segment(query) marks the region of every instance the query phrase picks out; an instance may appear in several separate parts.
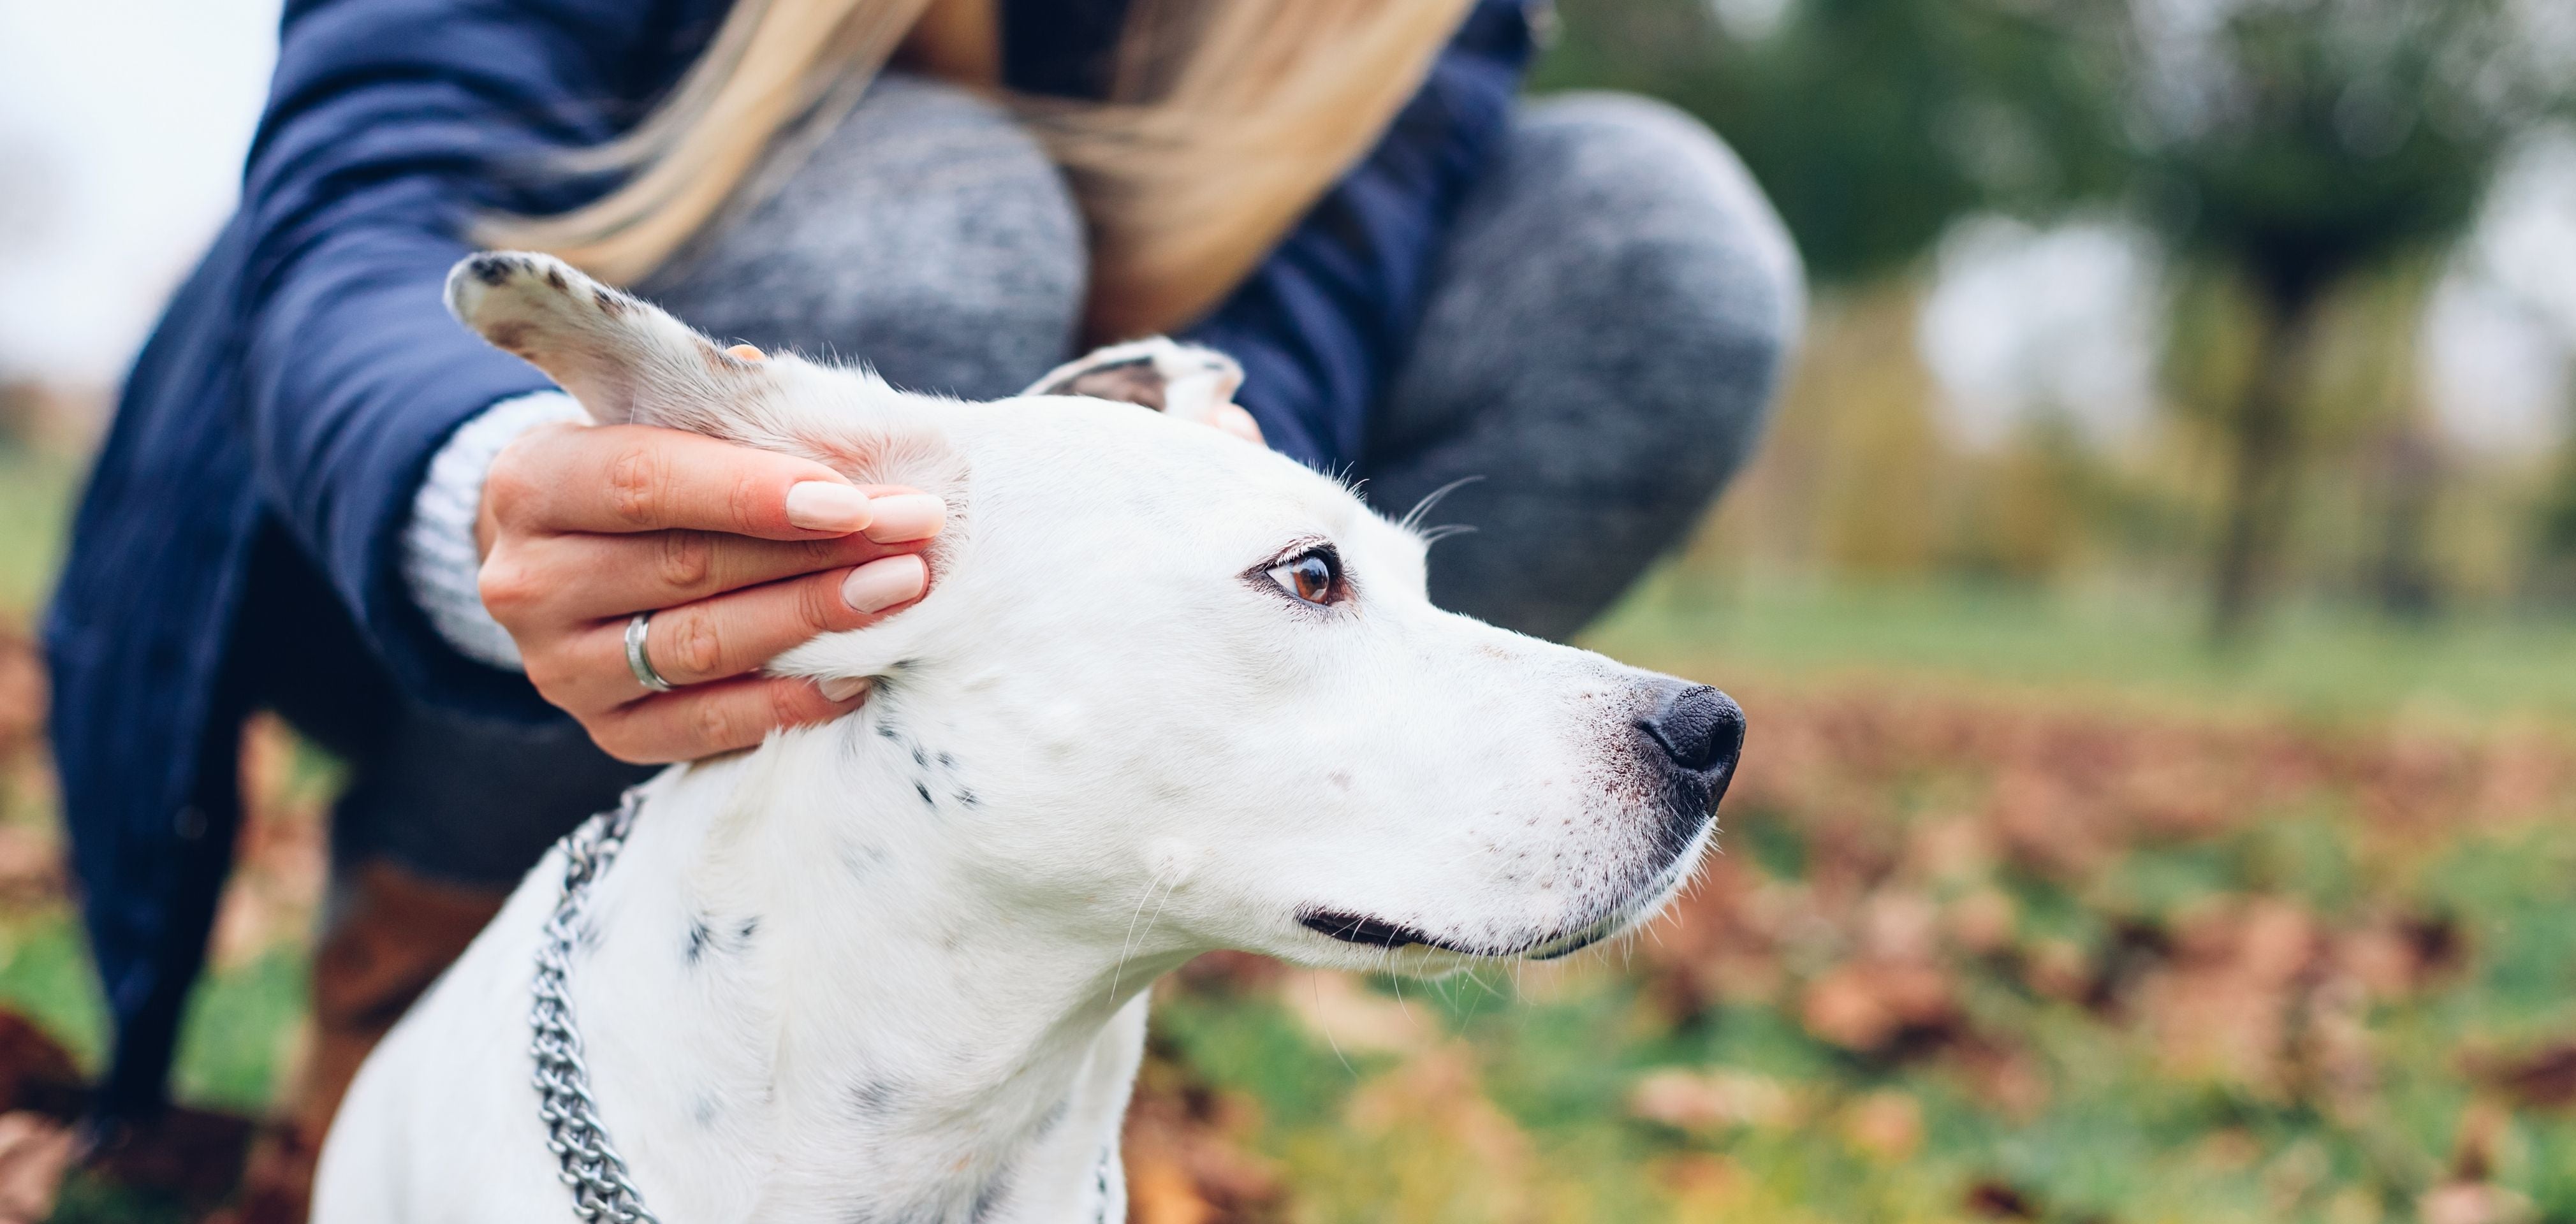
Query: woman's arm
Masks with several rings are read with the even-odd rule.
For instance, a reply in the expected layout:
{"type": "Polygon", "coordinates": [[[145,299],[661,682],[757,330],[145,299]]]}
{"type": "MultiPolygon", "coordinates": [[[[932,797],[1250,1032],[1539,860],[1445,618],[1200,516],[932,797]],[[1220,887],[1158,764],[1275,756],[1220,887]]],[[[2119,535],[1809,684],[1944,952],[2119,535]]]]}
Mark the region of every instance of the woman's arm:
{"type": "MultiPolygon", "coordinates": [[[[489,693],[529,693],[450,648],[411,601],[403,575],[404,533],[432,455],[470,418],[552,384],[448,318],[440,291],[478,208],[557,209],[567,198],[506,198],[491,185],[555,150],[601,142],[670,76],[694,44],[689,31],[722,14],[713,0],[534,0],[506,5],[463,0],[312,0],[288,6],[276,83],[246,171],[243,212],[251,243],[239,312],[253,459],[272,509],[322,570],[395,675],[420,700],[490,707],[489,693]]],[[[634,760],[681,759],[755,742],[768,728],[848,708],[801,682],[742,678],[777,648],[885,611],[835,597],[858,566],[916,549],[937,523],[891,547],[856,533],[865,526],[886,534],[854,489],[840,518],[799,520],[789,489],[848,482],[822,466],[664,432],[555,428],[507,446],[483,495],[483,595],[500,585],[512,597],[501,621],[516,639],[537,692],[582,720],[610,751],[634,760]],[[649,654],[675,681],[700,685],[657,697],[638,687],[618,651],[599,648],[634,611],[671,610],[654,624],[649,654]],[[639,462],[673,475],[640,504],[611,477],[639,462]],[[762,493],[711,511],[705,489],[762,493]],[[676,574],[673,556],[704,560],[702,574],[676,574]]],[[[520,699],[505,713],[534,714],[539,703],[520,699]]]]}
{"type": "Polygon", "coordinates": [[[1359,459],[1367,412],[1382,389],[1419,318],[1426,282],[1452,214],[1504,134],[1532,47],[1528,0],[1480,0],[1449,47],[1436,59],[1423,86],[1368,157],[1320,200],[1305,219],[1210,318],[1188,332],[1188,339],[1231,354],[1246,368],[1246,381],[1237,398],[1252,413],[1272,447],[1323,470],[1359,459]]]}
{"type": "Polygon", "coordinates": [[[249,433],[266,500],[343,600],[405,687],[433,701],[468,703],[499,688],[443,644],[410,605],[398,573],[399,535],[430,457],[459,425],[499,401],[552,387],[544,375],[456,325],[440,304],[445,271],[470,249],[463,235],[476,210],[504,203],[488,186],[497,167],[608,137],[621,89],[613,64],[637,52],[651,24],[616,0],[544,0],[509,6],[458,0],[315,0],[288,6],[272,93],[246,168],[242,214],[252,238],[239,309],[249,433]]]}

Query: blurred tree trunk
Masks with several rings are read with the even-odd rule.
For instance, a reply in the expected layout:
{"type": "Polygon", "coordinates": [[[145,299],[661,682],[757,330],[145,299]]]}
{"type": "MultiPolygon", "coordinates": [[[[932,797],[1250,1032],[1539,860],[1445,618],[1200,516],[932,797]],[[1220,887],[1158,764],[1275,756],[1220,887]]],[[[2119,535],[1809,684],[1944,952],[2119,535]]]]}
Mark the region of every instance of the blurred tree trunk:
{"type": "Polygon", "coordinates": [[[2324,298],[2321,283],[2282,287],[2276,281],[2274,290],[2264,295],[2254,367],[2228,425],[2233,464],[2225,505],[2225,523],[2212,578],[2211,633],[2218,645],[2233,645],[2246,637],[2268,586],[2292,508],[2301,431],[2299,408],[2307,355],[2324,298]]]}
{"type": "Polygon", "coordinates": [[[2371,577],[2373,592],[2384,613],[2407,620],[2425,620],[2437,612],[2439,585],[2434,573],[2432,539],[2433,520],[2441,485],[2442,461],[2440,447],[2420,420],[2409,420],[2396,427],[2383,446],[2382,471],[2384,505],[2378,553],[2371,577]]]}
{"type": "Polygon", "coordinates": [[[2551,493],[2543,506],[2534,575],[2528,584],[2534,596],[2546,607],[2576,611],[2576,399],[2571,399],[2566,433],[2551,493]]]}

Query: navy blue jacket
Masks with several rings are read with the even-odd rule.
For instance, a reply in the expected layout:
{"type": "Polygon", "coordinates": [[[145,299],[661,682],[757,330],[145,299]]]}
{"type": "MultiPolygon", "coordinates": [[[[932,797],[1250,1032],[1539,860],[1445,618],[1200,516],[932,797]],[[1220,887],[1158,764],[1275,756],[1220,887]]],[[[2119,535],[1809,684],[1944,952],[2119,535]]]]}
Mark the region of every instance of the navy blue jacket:
{"type": "MultiPolygon", "coordinates": [[[[238,815],[233,762],[244,698],[225,668],[257,541],[282,537],[328,582],[385,671],[417,700],[522,720],[558,718],[521,678],[454,654],[409,603],[398,573],[398,536],[425,465],[453,429],[495,401],[548,386],[544,376],[458,327],[441,308],[440,286],[474,210],[565,208],[603,183],[505,187],[495,164],[603,140],[635,121],[693,60],[723,16],[724,0],[287,0],[273,90],[246,165],[240,209],[173,301],[137,361],[80,512],[46,635],[54,683],[52,728],[88,934],[118,1033],[103,1109],[131,1113],[159,1105],[182,1002],[199,970],[238,815]]],[[[1501,133],[1530,43],[1517,0],[1483,0],[1378,146],[1193,334],[1236,355],[1250,374],[1242,399],[1278,449],[1322,467],[1355,457],[1368,407],[1411,333],[1438,238],[1461,192],[1501,133]]],[[[1012,84],[1061,93],[1077,90],[1124,0],[1007,0],[1003,59],[1012,84]]]]}

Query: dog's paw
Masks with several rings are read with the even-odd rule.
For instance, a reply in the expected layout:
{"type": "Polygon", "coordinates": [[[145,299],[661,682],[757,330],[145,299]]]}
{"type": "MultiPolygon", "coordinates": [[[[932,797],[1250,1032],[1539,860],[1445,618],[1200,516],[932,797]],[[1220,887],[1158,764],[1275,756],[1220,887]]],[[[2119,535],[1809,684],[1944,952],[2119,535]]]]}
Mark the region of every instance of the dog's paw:
{"type": "Polygon", "coordinates": [[[1083,396],[1138,404],[1193,423],[1207,423],[1221,408],[1229,407],[1244,378],[1243,369],[1230,357],[1214,350],[1181,344],[1164,337],[1107,346],[1054,369],[1034,383],[1024,394],[1083,396]]]}

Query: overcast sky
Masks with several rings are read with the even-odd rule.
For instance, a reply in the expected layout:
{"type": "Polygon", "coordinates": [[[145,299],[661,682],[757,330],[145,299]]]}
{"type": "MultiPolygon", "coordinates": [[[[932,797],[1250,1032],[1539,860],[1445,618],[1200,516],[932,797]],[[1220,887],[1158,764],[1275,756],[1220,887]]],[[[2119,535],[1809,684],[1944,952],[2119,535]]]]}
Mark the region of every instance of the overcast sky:
{"type": "MultiPolygon", "coordinates": [[[[229,211],[272,61],[276,0],[0,0],[0,372],[81,387],[117,380],[164,299],[229,211]]],[[[2105,223],[2039,230],[1993,220],[1967,222],[1943,245],[1924,319],[1924,353],[1945,390],[1946,418],[1960,439],[1974,445],[2003,437],[2021,414],[2063,405],[2094,435],[2111,441],[2142,423],[2153,404],[2155,260],[2133,232],[2105,223]]],[[[2426,383],[2447,432],[2470,447],[2508,451],[2549,441],[2565,428],[2570,406],[2566,349],[2576,330],[2576,138],[2538,147],[2499,190],[2491,219],[2427,311],[2426,383]]],[[[1782,0],[1725,0],[1721,13],[1742,23],[1775,20],[1782,0]]]]}
{"type": "Polygon", "coordinates": [[[0,214],[8,223],[0,226],[0,372],[21,371],[72,384],[109,382],[119,376],[165,296],[195,260],[235,199],[240,161],[261,103],[273,59],[276,0],[0,0],[0,214]]]}

